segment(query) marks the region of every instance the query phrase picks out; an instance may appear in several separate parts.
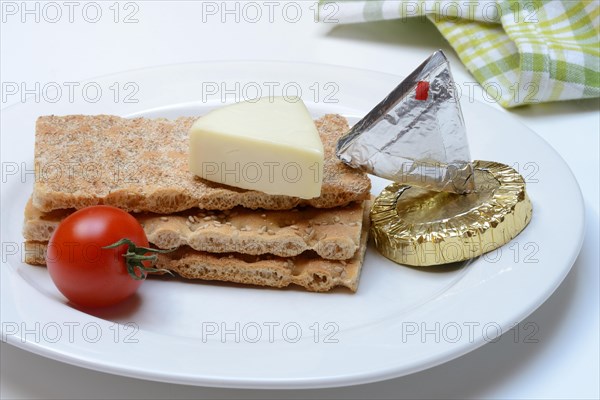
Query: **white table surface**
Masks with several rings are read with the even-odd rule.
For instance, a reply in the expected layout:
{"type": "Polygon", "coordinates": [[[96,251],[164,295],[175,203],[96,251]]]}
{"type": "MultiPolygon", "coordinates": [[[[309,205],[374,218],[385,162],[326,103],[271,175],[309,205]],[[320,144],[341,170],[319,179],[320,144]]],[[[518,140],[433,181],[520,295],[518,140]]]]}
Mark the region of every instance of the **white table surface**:
{"type": "MultiPolygon", "coordinates": [[[[335,389],[296,391],[233,390],[173,385],[121,377],[79,368],[41,357],[2,343],[0,395],[5,398],[350,398],[599,398],[599,218],[599,155],[600,109],[598,99],[538,105],[507,111],[544,138],[562,155],[577,177],[585,199],[587,227],[582,251],[570,274],[549,300],[523,322],[533,322],[539,326],[538,343],[523,343],[505,335],[496,343],[491,343],[460,358],[429,370],[397,379],[365,385],[335,389]]],[[[99,23],[86,22],[81,11],[87,2],[75,2],[73,22],[69,22],[68,6],[57,2],[63,14],[59,22],[49,23],[56,15],[40,2],[40,22],[34,21],[35,15],[21,15],[21,2],[2,2],[3,18],[1,26],[1,82],[69,82],[136,68],[176,63],[221,60],[266,60],[305,61],[349,66],[405,75],[436,49],[441,48],[450,56],[456,81],[466,85],[475,81],[434,26],[425,21],[391,21],[355,25],[315,24],[312,8],[314,1],[297,1],[283,14],[285,2],[257,3],[262,12],[260,20],[254,24],[252,10],[239,3],[239,22],[235,22],[236,14],[222,15],[222,2],[211,2],[210,7],[217,7],[217,15],[207,15],[202,22],[203,6],[197,2],[135,1],[137,23],[114,23],[113,2],[99,2],[103,13],[99,23]],[[291,22],[296,5],[302,6],[298,22],[291,22]],[[14,16],[7,3],[20,8],[14,16]],[[269,6],[274,11],[270,21],[269,6]]],[[[120,3],[120,19],[135,8],[120,3]]],[[[484,100],[480,89],[475,89],[475,99],[484,100]]],[[[3,109],[16,101],[12,98],[1,104],[3,109]]],[[[234,9],[236,2],[228,2],[227,8],[234,9]]],[[[88,17],[93,18],[93,10],[88,9],[88,17]]],[[[36,1],[28,5],[33,10],[36,1]]]]}

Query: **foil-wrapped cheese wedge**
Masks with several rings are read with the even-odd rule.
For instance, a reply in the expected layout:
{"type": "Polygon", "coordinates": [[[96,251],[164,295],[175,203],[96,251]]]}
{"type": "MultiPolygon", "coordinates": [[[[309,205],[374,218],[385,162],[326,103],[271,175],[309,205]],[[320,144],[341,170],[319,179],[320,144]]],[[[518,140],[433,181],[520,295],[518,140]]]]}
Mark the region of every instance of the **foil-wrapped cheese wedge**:
{"type": "Polygon", "coordinates": [[[372,221],[371,233],[377,248],[384,256],[400,264],[415,266],[429,266],[463,261],[493,250],[507,243],[524,229],[531,219],[532,213],[532,205],[526,193],[524,180],[520,174],[509,166],[496,162],[474,161],[474,176],[477,192],[462,195],[453,193],[432,191],[414,186],[392,183],[375,199],[370,214],[372,221]]]}
{"type": "Polygon", "coordinates": [[[442,51],[437,51],[425,61],[372,110],[351,129],[349,133],[340,139],[337,146],[337,156],[346,164],[380,177],[405,184],[415,185],[432,190],[459,193],[467,193],[474,190],[475,184],[465,126],[448,61],[442,51]]]}

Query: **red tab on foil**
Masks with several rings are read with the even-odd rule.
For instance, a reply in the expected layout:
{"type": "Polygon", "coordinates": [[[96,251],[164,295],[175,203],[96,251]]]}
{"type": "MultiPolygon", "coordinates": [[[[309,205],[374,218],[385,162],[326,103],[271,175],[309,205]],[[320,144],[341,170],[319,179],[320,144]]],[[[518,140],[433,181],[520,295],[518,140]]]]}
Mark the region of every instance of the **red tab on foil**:
{"type": "Polygon", "coordinates": [[[417,83],[416,90],[415,100],[420,100],[422,101],[427,100],[429,93],[429,82],[425,81],[420,81],[417,83]]]}

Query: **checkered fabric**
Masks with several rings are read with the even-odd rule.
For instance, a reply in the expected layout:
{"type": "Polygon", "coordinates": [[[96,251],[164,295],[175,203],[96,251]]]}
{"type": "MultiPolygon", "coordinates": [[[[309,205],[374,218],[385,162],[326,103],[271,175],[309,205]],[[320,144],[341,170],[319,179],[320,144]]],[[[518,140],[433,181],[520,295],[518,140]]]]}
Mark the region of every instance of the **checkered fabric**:
{"type": "Polygon", "coordinates": [[[456,51],[461,60],[486,91],[488,95],[506,108],[535,103],[596,97],[600,97],[600,0],[582,1],[517,1],[513,0],[417,1],[342,1],[320,0],[319,19],[325,22],[351,23],[389,19],[427,18],[435,25],[456,51]]]}

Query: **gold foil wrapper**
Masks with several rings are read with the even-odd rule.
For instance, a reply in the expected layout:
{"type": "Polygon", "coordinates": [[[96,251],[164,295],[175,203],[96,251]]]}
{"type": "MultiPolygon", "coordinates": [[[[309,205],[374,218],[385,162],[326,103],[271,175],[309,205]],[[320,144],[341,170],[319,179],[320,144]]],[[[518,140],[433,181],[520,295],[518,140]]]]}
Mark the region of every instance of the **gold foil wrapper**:
{"type": "Polygon", "coordinates": [[[500,163],[485,161],[473,161],[476,192],[462,195],[448,192],[438,192],[399,183],[390,184],[375,200],[370,213],[372,222],[371,233],[377,248],[384,256],[400,264],[415,266],[430,266],[462,261],[476,257],[498,248],[516,237],[528,224],[532,215],[532,206],[527,194],[523,177],[511,167],[500,163]]]}

